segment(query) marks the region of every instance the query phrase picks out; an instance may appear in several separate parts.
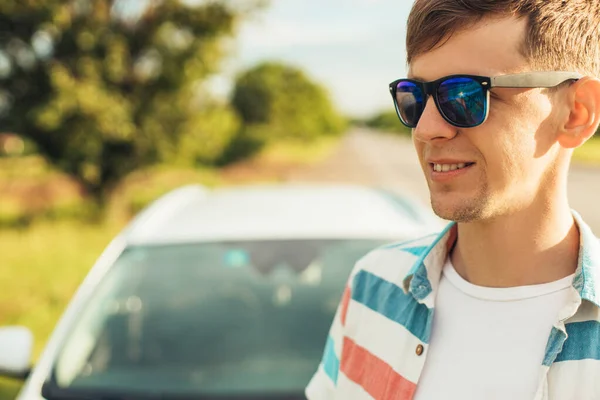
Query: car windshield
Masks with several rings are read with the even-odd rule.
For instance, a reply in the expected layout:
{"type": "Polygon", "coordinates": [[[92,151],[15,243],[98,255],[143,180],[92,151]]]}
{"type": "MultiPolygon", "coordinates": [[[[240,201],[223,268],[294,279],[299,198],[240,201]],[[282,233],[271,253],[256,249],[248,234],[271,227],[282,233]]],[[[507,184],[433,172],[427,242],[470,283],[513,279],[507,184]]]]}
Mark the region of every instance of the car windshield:
{"type": "Polygon", "coordinates": [[[133,247],[126,249],[107,274],[80,314],[58,354],[52,376],[56,386],[71,389],[118,389],[143,392],[216,394],[229,395],[244,394],[301,393],[317,367],[324,349],[327,334],[349,273],[357,260],[372,249],[386,242],[382,240],[274,240],[204,243],[133,247]]]}

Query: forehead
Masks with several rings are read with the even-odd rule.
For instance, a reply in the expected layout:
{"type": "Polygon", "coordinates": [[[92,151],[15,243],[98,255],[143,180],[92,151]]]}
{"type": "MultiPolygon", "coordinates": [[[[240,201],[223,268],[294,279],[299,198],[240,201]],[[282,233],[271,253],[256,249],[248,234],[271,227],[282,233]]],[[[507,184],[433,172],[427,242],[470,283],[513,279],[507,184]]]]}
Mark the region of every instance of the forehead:
{"type": "Polygon", "coordinates": [[[509,17],[501,18],[486,18],[476,25],[456,33],[446,42],[441,46],[414,58],[409,68],[409,77],[415,77],[427,80],[434,80],[441,77],[454,74],[468,74],[490,76],[527,70],[527,62],[520,52],[519,49],[524,39],[527,26],[526,20],[509,17]]]}

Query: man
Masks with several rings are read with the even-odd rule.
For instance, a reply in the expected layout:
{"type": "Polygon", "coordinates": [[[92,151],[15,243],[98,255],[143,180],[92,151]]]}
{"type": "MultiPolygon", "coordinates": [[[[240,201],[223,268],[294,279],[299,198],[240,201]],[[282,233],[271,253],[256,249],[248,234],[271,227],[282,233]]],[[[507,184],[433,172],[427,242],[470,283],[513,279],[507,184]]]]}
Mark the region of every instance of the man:
{"type": "Polygon", "coordinates": [[[432,208],[440,217],[453,221],[443,233],[375,250],[359,261],[353,270],[330,331],[322,362],[306,390],[309,400],[326,399],[578,399],[600,399],[600,244],[578,214],[570,209],[567,198],[567,175],[572,151],[596,133],[600,119],[600,0],[416,0],[408,20],[407,43],[409,78],[392,82],[390,89],[401,121],[412,129],[412,138],[429,187],[432,208]]]}

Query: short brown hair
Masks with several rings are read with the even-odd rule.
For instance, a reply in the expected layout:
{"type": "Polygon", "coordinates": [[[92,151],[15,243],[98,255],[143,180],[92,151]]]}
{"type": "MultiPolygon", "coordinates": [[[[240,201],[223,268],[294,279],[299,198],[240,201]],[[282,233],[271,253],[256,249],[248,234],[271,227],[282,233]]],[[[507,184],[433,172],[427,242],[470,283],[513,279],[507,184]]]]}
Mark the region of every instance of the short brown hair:
{"type": "Polygon", "coordinates": [[[455,33],[468,29],[487,17],[515,16],[528,19],[528,27],[526,36],[519,50],[529,62],[533,68],[541,70],[570,70],[591,76],[600,77],[600,0],[416,0],[409,16],[406,41],[407,57],[408,65],[417,56],[442,45],[455,33]]]}

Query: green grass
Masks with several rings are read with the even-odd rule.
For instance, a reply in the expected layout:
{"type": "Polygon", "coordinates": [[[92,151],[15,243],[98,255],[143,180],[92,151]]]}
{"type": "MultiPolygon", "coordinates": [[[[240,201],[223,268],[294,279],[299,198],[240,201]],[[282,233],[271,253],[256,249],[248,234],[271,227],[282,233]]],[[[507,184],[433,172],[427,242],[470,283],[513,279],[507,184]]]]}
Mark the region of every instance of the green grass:
{"type": "Polygon", "coordinates": [[[138,171],[131,174],[119,185],[112,195],[107,211],[108,217],[112,220],[122,220],[130,218],[154,200],[170,191],[179,187],[191,184],[201,184],[209,188],[221,185],[222,181],[214,170],[206,169],[176,168],[163,165],[160,165],[138,171]]]}
{"type": "Polygon", "coordinates": [[[256,157],[264,162],[276,164],[280,162],[302,164],[313,164],[323,160],[329,156],[336,147],[339,142],[340,137],[326,137],[318,138],[309,143],[292,140],[282,140],[270,144],[261,151],[256,157]]]}
{"type": "MultiPolygon", "coordinates": [[[[167,166],[157,166],[146,170],[139,171],[126,178],[113,195],[104,223],[96,224],[65,216],[76,213],[63,213],[53,220],[42,217],[33,218],[30,223],[0,226],[0,281],[2,285],[0,292],[0,326],[11,325],[24,325],[34,333],[35,340],[33,362],[37,359],[57,321],[74,292],[104,248],[130,217],[150,202],[175,187],[193,183],[201,183],[210,187],[227,184],[215,169],[177,169],[167,166]]],[[[49,166],[37,155],[18,159],[0,159],[0,221],[30,210],[37,211],[34,207],[23,208],[38,188],[38,184],[52,187],[55,193],[60,185],[69,186],[64,176],[49,166]],[[14,190],[16,182],[21,191],[14,190]]],[[[309,144],[291,141],[273,143],[261,151],[252,162],[260,162],[268,169],[275,170],[285,164],[299,165],[316,163],[327,157],[335,148],[339,138],[325,138],[309,144]]],[[[0,400],[14,399],[20,386],[18,381],[0,378],[0,400]]],[[[52,203],[54,208],[65,200],[64,193],[73,198],[73,190],[62,190],[51,200],[46,196],[33,196],[33,198],[43,198],[45,203],[52,203]]],[[[85,200],[76,198],[71,207],[79,209],[85,206],[85,200]]]]}
{"type": "MultiPolygon", "coordinates": [[[[39,355],[54,326],[77,287],[103,249],[120,228],[118,224],[110,225],[94,225],[75,222],[60,222],[56,223],[41,223],[22,230],[0,230],[0,252],[2,259],[0,266],[0,281],[2,285],[0,292],[0,325],[22,325],[31,329],[35,336],[34,361],[39,355]]],[[[2,379],[0,383],[0,400],[13,399],[19,386],[17,381],[2,379]]]]}
{"type": "Polygon", "coordinates": [[[404,126],[399,120],[395,110],[389,110],[383,111],[362,122],[368,127],[377,130],[385,132],[398,134],[410,137],[411,133],[411,129],[404,126]]]}
{"type": "Polygon", "coordinates": [[[29,327],[36,335],[35,354],[38,354],[58,317],[87,272],[103,249],[120,228],[116,223],[112,226],[87,224],[76,222],[60,222],[56,223],[41,223],[22,230],[0,230],[0,252],[2,259],[0,266],[0,282],[4,283],[0,295],[0,325],[18,324],[29,327]]]}
{"type": "Polygon", "coordinates": [[[0,378],[0,400],[11,400],[15,399],[16,395],[17,395],[20,388],[20,382],[15,380],[10,379],[6,379],[0,378]]]}
{"type": "Polygon", "coordinates": [[[573,156],[573,161],[579,164],[600,166],[600,137],[594,137],[586,142],[584,145],[579,148],[575,149],[573,156]]]}

